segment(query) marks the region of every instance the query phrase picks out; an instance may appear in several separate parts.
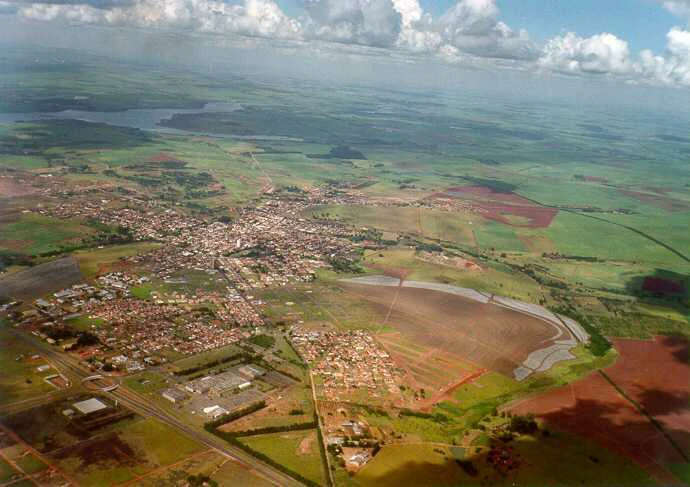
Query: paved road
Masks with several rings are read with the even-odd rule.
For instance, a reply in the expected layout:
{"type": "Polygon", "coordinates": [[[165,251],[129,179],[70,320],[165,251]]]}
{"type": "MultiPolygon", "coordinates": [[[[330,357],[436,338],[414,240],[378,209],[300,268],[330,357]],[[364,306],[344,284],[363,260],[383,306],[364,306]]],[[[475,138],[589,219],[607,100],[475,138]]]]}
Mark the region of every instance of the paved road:
{"type": "MultiPolygon", "coordinates": [[[[230,445],[221,439],[203,429],[187,424],[151,402],[146,398],[130,390],[121,387],[106,394],[111,396],[125,406],[141,415],[153,417],[194,439],[204,445],[233,460],[276,485],[285,486],[298,486],[303,485],[291,477],[267,465],[240,449],[230,445]]],[[[74,359],[68,355],[60,353],[41,341],[20,331],[7,328],[18,338],[37,348],[48,358],[63,369],[64,374],[79,381],[94,374],[84,368],[74,359]]]]}

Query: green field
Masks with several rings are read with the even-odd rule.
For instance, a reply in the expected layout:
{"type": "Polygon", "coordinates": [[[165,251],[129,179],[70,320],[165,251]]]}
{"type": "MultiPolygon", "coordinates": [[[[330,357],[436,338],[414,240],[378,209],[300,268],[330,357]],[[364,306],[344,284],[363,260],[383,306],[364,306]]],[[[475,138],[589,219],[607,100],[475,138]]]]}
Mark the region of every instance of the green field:
{"type": "Polygon", "coordinates": [[[430,444],[402,444],[385,446],[374,459],[355,476],[355,481],[362,486],[439,485],[476,485],[480,481],[490,485],[624,485],[631,486],[654,485],[654,483],[640,467],[610,452],[578,438],[559,434],[552,434],[549,438],[523,436],[509,444],[523,462],[520,468],[503,476],[486,463],[486,449],[465,456],[465,460],[470,461],[478,471],[476,476],[469,475],[455,462],[458,455],[450,446],[430,444]]]}
{"type": "Polygon", "coordinates": [[[202,368],[207,365],[222,361],[235,355],[239,354],[242,350],[234,345],[230,345],[218,348],[197,354],[175,361],[172,365],[178,370],[182,370],[194,368],[202,368]]]}
{"type": "Polygon", "coordinates": [[[94,233],[93,230],[75,221],[62,220],[35,214],[24,214],[17,221],[0,224],[0,250],[7,250],[35,255],[55,251],[65,244],[74,243],[80,239],[94,233]]]}
{"type": "Polygon", "coordinates": [[[110,266],[116,263],[122,258],[140,254],[157,248],[159,244],[147,243],[138,243],[134,244],[120,245],[84,251],[78,251],[73,254],[79,263],[82,274],[87,278],[92,278],[103,271],[109,269],[110,266]]]}
{"type": "Polygon", "coordinates": [[[37,473],[48,468],[48,466],[34,455],[29,453],[16,460],[17,464],[25,474],[30,475],[37,473]]]}
{"type": "Polygon", "coordinates": [[[315,430],[307,430],[260,435],[240,438],[242,442],[254,450],[266,455],[283,466],[302,475],[306,478],[322,485],[325,483],[324,476],[324,469],[315,430]],[[299,451],[302,444],[303,451],[299,451]]]}
{"type": "Polygon", "coordinates": [[[56,390],[55,388],[43,380],[44,376],[55,373],[54,369],[41,373],[36,370],[38,366],[46,363],[44,359],[34,360],[30,358],[37,352],[13,336],[0,322],[0,367],[3,372],[0,376],[0,404],[4,404],[41,395],[56,390]]]}

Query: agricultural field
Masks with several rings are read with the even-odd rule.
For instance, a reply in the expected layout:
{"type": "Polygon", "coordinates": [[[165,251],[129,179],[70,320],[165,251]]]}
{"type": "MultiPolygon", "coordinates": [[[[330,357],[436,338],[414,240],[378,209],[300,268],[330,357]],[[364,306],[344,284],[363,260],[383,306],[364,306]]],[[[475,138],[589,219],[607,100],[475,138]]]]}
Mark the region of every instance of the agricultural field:
{"type": "Polygon", "coordinates": [[[614,340],[614,345],[621,355],[616,364],[599,372],[595,372],[566,386],[515,402],[508,408],[512,413],[533,413],[553,427],[580,435],[628,457],[647,470],[653,477],[662,482],[675,482],[669,471],[682,470],[690,452],[689,422],[687,405],[690,398],[690,364],[688,360],[688,341],[683,339],[658,337],[653,340],[614,340]]]}

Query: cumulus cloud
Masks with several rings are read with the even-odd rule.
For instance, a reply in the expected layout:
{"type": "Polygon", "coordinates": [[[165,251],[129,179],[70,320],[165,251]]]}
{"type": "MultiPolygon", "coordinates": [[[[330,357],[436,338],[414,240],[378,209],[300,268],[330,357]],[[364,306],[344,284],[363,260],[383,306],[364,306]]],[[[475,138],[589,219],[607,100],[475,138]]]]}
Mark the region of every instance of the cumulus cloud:
{"type": "Polygon", "coordinates": [[[231,5],[222,1],[206,0],[138,0],[109,8],[85,4],[32,3],[19,9],[20,16],[26,19],[44,21],[61,21],[74,23],[101,24],[110,25],[192,30],[202,32],[222,32],[261,37],[298,38],[301,33],[301,27],[298,21],[286,16],[273,0],[245,0],[241,5],[231,5]]]}
{"type": "MultiPolygon", "coordinates": [[[[302,49],[315,45],[322,52],[329,51],[341,55],[348,50],[369,56],[386,54],[401,60],[416,56],[431,56],[449,63],[482,63],[579,75],[602,75],[621,78],[625,81],[690,86],[690,31],[675,27],[668,32],[665,52],[657,54],[647,50],[633,56],[626,41],[610,33],[581,37],[572,32],[555,37],[538,46],[524,30],[514,29],[502,22],[496,0],[458,0],[442,15],[436,18],[422,8],[419,0],[301,0],[305,14],[297,18],[288,16],[275,0],[0,0],[0,14],[15,14],[26,20],[139,27],[180,32],[214,33],[233,37],[270,39],[275,47],[280,43],[302,49]]],[[[665,8],[676,15],[690,18],[690,0],[656,0],[665,8]]]]}
{"type": "Polygon", "coordinates": [[[573,74],[589,73],[594,74],[621,74],[630,73],[633,69],[633,64],[630,57],[630,51],[627,42],[609,33],[604,33],[585,38],[580,37],[571,32],[562,36],[556,37],[547,42],[538,60],[538,64],[542,67],[549,70],[573,74]]]}
{"type": "Polygon", "coordinates": [[[664,55],[655,55],[649,50],[642,51],[638,68],[639,72],[646,80],[666,84],[676,84],[690,87],[690,31],[679,29],[681,28],[673,28],[667,35],[667,48],[664,55]]]}
{"type": "Polygon", "coordinates": [[[499,10],[494,0],[460,0],[440,18],[439,23],[442,38],[446,44],[460,51],[483,57],[489,57],[519,59],[529,59],[535,56],[536,50],[526,31],[522,30],[516,32],[504,23],[498,20],[499,10]]]}
{"type": "Polygon", "coordinates": [[[311,37],[328,41],[385,47],[389,47],[395,44],[402,26],[402,15],[395,7],[391,0],[307,0],[304,5],[309,17],[307,29],[311,37]]]}

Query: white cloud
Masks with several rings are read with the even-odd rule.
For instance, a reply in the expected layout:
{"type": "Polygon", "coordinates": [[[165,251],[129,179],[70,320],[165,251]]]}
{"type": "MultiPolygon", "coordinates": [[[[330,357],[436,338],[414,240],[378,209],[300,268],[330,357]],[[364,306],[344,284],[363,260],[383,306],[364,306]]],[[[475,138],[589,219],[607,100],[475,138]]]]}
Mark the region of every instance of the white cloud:
{"type": "MultiPolygon", "coordinates": [[[[674,27],[667,35],[667,47],[663,53],[655,54],[648,50],[632,56],[627,42],[607,32],[584,38],[572,32],[552,38],[539,47],[524,30],[515,30],[500,20],[500,12],[495,0],[459,0],[437,19],[423,9],[418,0],[302,0],[306,15],[296,19],[283,12],[276,0],[122,0],[0,0],[0,14],[16,14],[26,20],[125,26],[184,32],[212,33],[226,35],[237,43],[239,39],[266,38],[276,47],[306,50],[313,44],[321,53],[331,52],[345,55],[350,51],[358,56],[386,56],[400,60],[410,60],[418,56],[431,56],[446,62],[496,66],[566,73],[573,75],[603,75],[620,78],[626,82],[690,86],[690,30],[674,27]]],[[[662,6],[677,15],[690,17],[690,0],[658,0],[662,6]]]]}
{"type": "Polygon", "coordinates": [[[461,51],[483,57],[489,57],[519,59],[526,59],[533,58],[535,54],[535,48],[526,31],[522,30],[515,32],[503,22],[498,21],[499,10],[494,0],[460,0],[440,18],[439,23],[442,38],[445,43],[461,51]]]}
{"type": "Polygon", "coordinates": [[[202,32],[221,32],[260,37],[297,38],[301,35],[301,27],[298,21],[285,15],[273,0],[246,0],[240,5],[229,5],[222,1],[206,0],[138,0],[132,3],[110,8],[99,8],[86,4],[59,4],[35,3],[19,8],[19,15],[26,19],[45,21],[61,21],[73,23],[80,23],[175,29],[185,29],[202,32]]]}
{"type": "Polygon", "coordinates": [[[402,26],[402,15],[395,7],[391,0],[308,0],[303,4],[309,15],[308,31],[311,37],[328,41],[385,47],[389,47],[395,44],[402,26]]]}
{"type": "Polygon", "coordinates": [[[604,33],[585,38],[579,37],[574,33],[570,32],[563,36],[555,37],[546,43],[538,60],[538,65],[548,70],[574,74],[626,74],[632,72],[634,66],[630,57],[630,52],[627,42],[609,33],[604,33]]]}
{"type": "Polygon", "coordinates": [[[690,87],[690,31],[683,30],[679,28],[673,28],[667,35],[667,47],[666,52],[663,56],[654,54],[648,50],[643,51],[640,56],[640,60],[638,69],[643,78],[647,81],[671,85],[675,84],[690,87]]]}
{"type": "Polygon", "coordinates": [[[669,11],[673,14],[680,17],[690,17],[690,0],[661,0],[662,5],[669,11]]]}

